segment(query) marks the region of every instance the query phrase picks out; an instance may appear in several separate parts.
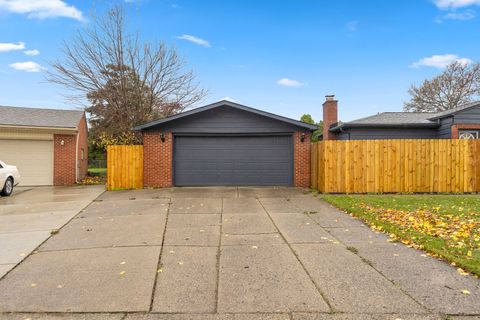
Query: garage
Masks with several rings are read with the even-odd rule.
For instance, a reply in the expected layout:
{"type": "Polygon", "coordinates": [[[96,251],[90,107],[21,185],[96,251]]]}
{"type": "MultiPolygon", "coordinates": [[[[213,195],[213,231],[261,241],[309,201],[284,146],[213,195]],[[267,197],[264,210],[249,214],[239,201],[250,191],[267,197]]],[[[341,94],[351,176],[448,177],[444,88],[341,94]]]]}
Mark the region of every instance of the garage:
{"type": "Polygon", "coordinates": [[[88,131],[85,113],[81,110],[72,110],[0,106],[0,160],[6,163],[17,167],[20,174],[20,186],[36,186],[71,185],[82,180],[86,176],[88,168],[88,131]]]}
{"type": "Polygon", "coordinates": [[[8,164],[15,164],[21,174],[21,185],[36,186],[49,185],[53,185],[53,141],[51,140],[44,141],[30,140],[0,140],[1,160],[8,164]]]}
{"type": "Polygon", "coordinates": [[[268,185],[291,186],[293,175],[293,148],[291,135],[276,135],[274,136],[176,136],[174,142],[174,184],[178,186],[226,185],[268,185]]]}
{"type": "Polygon", "coordinates": [[[144,156],[144,187],[195,186],[287,186],[308,187],[310,176],[310,133],[318,128],[313,125],[228,101],[221,101],[216,103],[194,109],[169,117],[138,126],[134,129],[142,132],[144,156]]]}

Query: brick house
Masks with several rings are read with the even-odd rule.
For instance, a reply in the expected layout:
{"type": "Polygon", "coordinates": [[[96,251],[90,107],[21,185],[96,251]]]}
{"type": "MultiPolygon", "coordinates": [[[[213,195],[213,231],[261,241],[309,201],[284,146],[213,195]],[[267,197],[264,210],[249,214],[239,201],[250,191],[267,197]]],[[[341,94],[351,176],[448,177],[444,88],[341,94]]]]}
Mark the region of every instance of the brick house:
{"type": "Polygon", "coordinates": [[[143,133],[144,155],[144,187],[247,185],[310,187],[310,135],[316,126],[228,101],[221,101],[215,103],[142,125],[135,128],[143,133]]]}
{"type": "Polygon", "coordinates": [[[17,166],[21,176],[20,185],[27,186],[54,185],[71,185],[81,180],[87,175],[88,165],[88,129],[84,111],[11,107],[0,106],[0,159],[6,163],[17,166]]]}

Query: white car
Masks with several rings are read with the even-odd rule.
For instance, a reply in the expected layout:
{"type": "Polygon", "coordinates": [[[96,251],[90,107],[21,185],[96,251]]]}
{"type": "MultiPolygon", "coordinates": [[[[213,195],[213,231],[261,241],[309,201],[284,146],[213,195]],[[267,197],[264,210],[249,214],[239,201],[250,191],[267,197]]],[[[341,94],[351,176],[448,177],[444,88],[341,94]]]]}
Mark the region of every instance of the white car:
{"type": "Polygon", "coordinates": [[[17,185],[20,181],[20,175],[16,166],[8,165],[1,161],[0,162],[0,196],[10,196],[13,191],[13,187],[17,185]]]}

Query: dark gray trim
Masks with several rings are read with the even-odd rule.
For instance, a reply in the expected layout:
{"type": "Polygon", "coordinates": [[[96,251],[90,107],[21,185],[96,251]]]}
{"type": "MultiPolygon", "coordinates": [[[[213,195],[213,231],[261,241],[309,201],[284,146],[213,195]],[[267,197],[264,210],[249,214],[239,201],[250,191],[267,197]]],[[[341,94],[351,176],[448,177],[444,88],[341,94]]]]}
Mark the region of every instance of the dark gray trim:
{"type": "Polygon", "coordinates": [[[207,136],[205,137],[214,136],[223,136],[227,137],[232,136],[232,137],[239,136],[283,136],[287,135],[292,136],[292,132],[282,132],[260,133],[197,133],[195,132],[187,133],[181,132],[183,133],[174,133],[174,136],[207,136]]]}
{"type": "Polygon", "coordinates": [[[185,117],[209,110],[217,107],[226,106],[242,110],[248,112],[267,117],[273,119],[291,124],[301,128],[307,129],[313,131],[318,129],[317,125],[313,125],[296,120],[274,114],[246,106],[226,100],[223,100],[218,102],[184,112],[165,118],[154,121],[141,125],[135,127],[134,130],[139,131],[146,129],[169,122],[185,117]]]}
{"type": "Polygon", "coordinates": [[[344,129],[355,128],[435,128],[439,127],[439,123],[433,122],[431,123],[406,124],[356,124],[344,123],[340,125],[333,127],[328,130],[331,132],[340,132],[344,129]]]}

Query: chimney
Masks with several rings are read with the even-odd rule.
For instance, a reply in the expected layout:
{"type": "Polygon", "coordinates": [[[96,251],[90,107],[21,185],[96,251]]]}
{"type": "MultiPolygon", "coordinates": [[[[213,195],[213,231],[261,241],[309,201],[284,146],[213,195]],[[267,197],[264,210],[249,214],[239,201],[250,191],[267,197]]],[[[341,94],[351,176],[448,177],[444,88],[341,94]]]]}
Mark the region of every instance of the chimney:
{"type": "Polygon", "coordinates": [[[326,100],[323,104],[323,140],[336,140],[336,134],[330,132],[329,129],[332,124],[336,124],[338,121],[338,101],[336,100],[334,95],[326,95],[326,100]]]}

